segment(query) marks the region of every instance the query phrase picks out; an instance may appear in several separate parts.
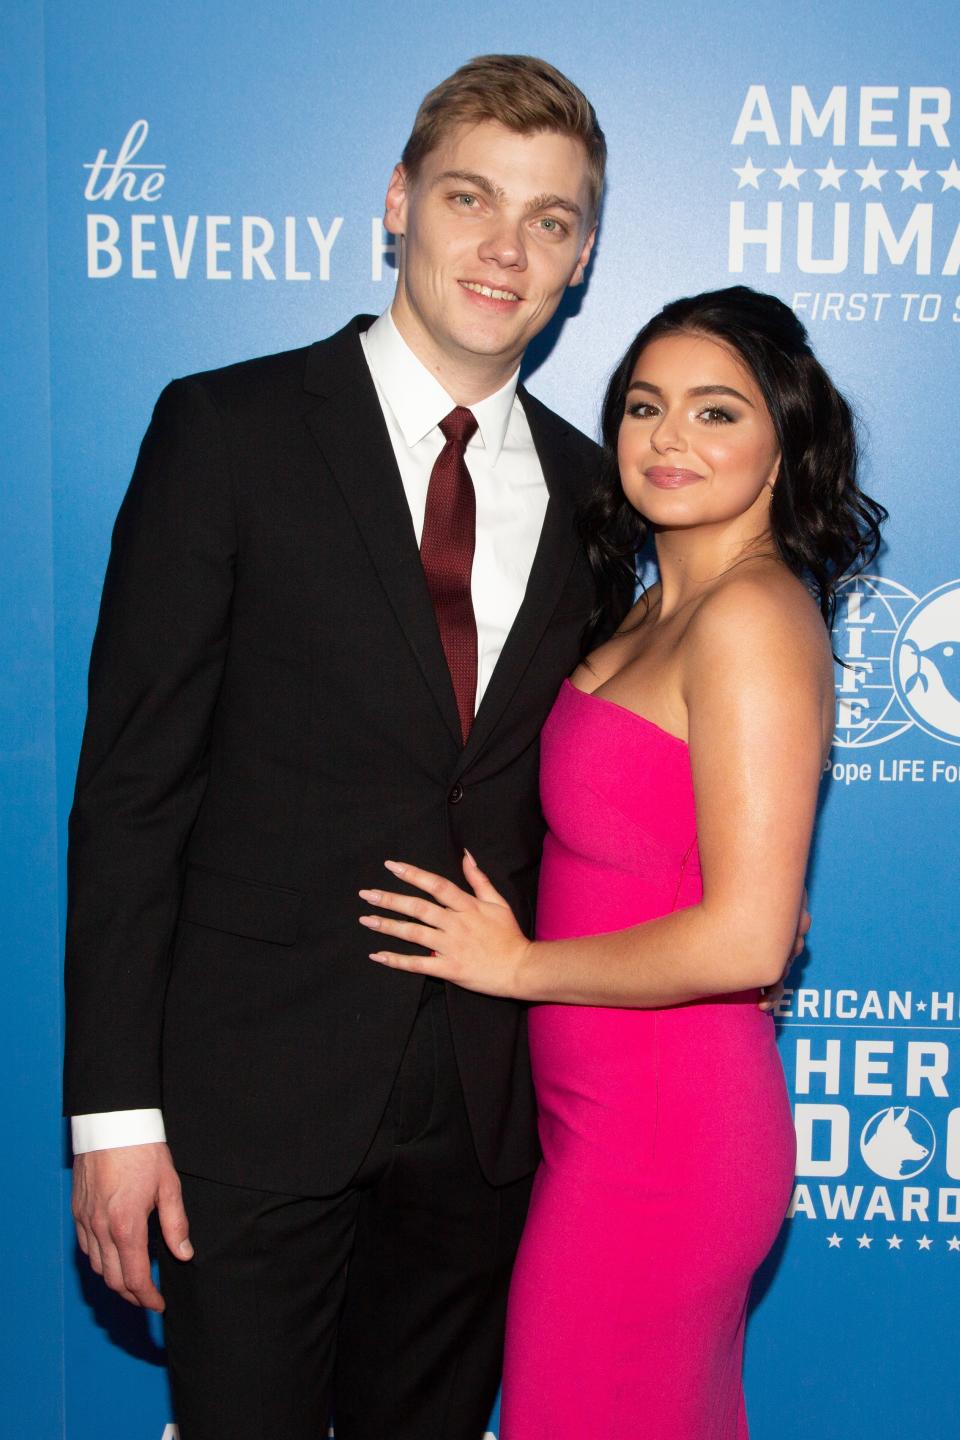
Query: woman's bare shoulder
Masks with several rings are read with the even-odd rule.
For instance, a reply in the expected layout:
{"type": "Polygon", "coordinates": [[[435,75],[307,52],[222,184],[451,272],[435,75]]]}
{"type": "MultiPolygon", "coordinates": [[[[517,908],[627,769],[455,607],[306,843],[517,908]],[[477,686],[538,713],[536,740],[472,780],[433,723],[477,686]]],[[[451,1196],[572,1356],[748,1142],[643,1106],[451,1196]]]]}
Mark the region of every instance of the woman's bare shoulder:
{"type": "Polygon", "coordinates": [[[694,664],[712,659],[724,662],[734,658],[747,664],[751,658],[775,658],[779,671],[815,670],[824,678],[833,674],[829,635],[816,602],[804,583],[780,562],[772,559],[750,563],[731,571],[702,600],[688,627],[687,650],[694,664]]]}
{"type": "Polygon", "coordinates": [[[715,641],[729,635],[732,642],[783,638],[788,634],[795,643],[829,651],[829,635],[815,600],[801,580],[777,560],[763,560],[730,572],[705,595],[691,619],[691,637],[715,641]]]}
{"type": "Polygon", "coordinates": [[[729,576],[706,597],[690,623],[684,648],[681,689],[690,719],[691,734],[731,733],[740,725],[749,731],[754,749],[762,736],[777,735],[782,745],[791,737],[803,748],[816,735],[822,756],[828,751],[833,727],[834,675],[829,635],[816,603],[801,581],[774,561],[770,566],[756,565],[729,576]]]}

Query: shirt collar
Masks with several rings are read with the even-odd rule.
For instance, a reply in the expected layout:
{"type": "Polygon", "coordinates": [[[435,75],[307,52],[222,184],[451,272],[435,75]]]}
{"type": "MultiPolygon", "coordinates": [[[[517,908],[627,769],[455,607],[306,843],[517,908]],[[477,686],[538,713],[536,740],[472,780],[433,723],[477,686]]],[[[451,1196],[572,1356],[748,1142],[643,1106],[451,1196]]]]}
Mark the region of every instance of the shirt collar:
{"type": "MultiPolygon", "coordinates": [[[[366,359],[372,375],[399,426],[408,447],[412,448],[437,426],[457,403],[417,357],[400,334],[388,307],[361,336],[366,359]]],[[[478,434],[470,444],[479,438],[492,464],[496,462],[504,443],[516,396],[519,369],[501,389],[469,407],[478,421],[478,434]]]]}

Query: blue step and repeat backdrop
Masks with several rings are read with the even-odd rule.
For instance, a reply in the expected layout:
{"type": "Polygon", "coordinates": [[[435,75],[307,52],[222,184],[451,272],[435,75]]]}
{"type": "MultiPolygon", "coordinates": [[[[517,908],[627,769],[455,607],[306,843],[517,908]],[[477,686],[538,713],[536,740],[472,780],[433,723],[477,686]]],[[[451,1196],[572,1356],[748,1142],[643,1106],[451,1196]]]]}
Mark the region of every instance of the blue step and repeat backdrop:
{"type": "Polygon", "coordinates": [[[4,476],[0,507],[0,767],[4,796],[0,857],[6,997],[0,1021],[0,1061],[8,1121],[2,1176],[4,1433],[39,1440],[173,1440],[159,1325],[108,1297],[78,1263],[69,1218],[67,1157],[58,1113],[63,837],[83,716],[85,669],[112,522],[156,394],[171,376],[307,342],[388,303],[396,270],[380,221],[383,191],[421,94],[468,56],[496,49],[544,53],[594,98],[611,146],[610,184],[592,273],[528,368],[533,391],[593,433],[605,376],[637,326],[668,297],[738,280],[779,293],[805,318],[819,353],[858,407],[867,440],[867,485],[892,511],[882,561],[844,592],[836,627],[838,716],[810,885],[816,929],[781,1012],[781,1052],[795,1102],[799,1158],[795,1193],[780,1241],[757,1283],[748,1339],[748,1394],[754,1440],[951,1440],[959,1434],[955,1363],[960,1276],[960,1008],[957,975],[960,760],[960,416],[955,359],[960,341],[960,12],[945,0],[908,5],[730,0],[721,7],[534,0],[491,16],[457,0],[347,5],[296,0],[268,9],[234,0],[166,0],[164,6],[19,0],[3,12],[3,158],[4,476]]]}

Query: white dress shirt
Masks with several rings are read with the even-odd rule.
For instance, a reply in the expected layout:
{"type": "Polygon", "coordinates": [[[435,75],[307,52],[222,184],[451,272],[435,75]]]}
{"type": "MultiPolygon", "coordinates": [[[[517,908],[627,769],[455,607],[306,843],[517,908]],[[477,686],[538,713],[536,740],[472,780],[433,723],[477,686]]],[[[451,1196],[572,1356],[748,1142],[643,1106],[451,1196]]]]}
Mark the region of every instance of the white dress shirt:
{"type": "MultiPolygon", "coordinates": [[[[476,539],[471,589],[478,634],[478,707],[523,599],[544,519],[548,495],[523,407],[516,395],[517,371],[499,391],[470,406],[479,426],[466,448],[465,457],[476,495],[476,539]]],[[[360,337],[388,429],[419,545],[422,533],[427,493],[432,468],[445,443],[438,424],[457,404],[404,342],[388,310],[360,337]]]]}
{"type": "MultiPolygon", "coordinates": [[[[518,371],[499,391],[470,406],[479,426],[466,447],[465,459],[476,493],[476,538],[471,587],[478,637],[478,707],[524,597],[546,510],[548,494],[525,414],[516,393],[518,371]]],[[[387,427],[419,545],[423,527],[428,486],[433,465],[445,443],[438,424],[457,404],[403,340],[388,309],[361,336],[361,343],[387,427]]],[[[162,1112],[156,1108],[93,1113],[72,1118],[73,1153],[165,1140],[162,1112]]]]}

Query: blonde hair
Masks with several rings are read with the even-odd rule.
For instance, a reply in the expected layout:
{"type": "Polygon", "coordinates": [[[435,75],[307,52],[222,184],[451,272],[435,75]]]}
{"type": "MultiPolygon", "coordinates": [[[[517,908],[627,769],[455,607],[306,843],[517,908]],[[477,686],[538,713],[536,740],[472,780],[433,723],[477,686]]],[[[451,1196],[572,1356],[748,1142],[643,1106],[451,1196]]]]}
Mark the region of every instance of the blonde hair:
{"type": "Polygon", "coordinates": [[[420,106],[401,158],[410,180],[414,180],[426,156],[439,146],[449,131],[458,124],[492,121],[523,135],[551,130],[581,141],[587,155],[593,217],[598,212],[602,193],[606,159],[606,141],[591,103],[579,88],[548,62],[532,56],[495,54],[473,58],[427,94],[420,106]]]}

